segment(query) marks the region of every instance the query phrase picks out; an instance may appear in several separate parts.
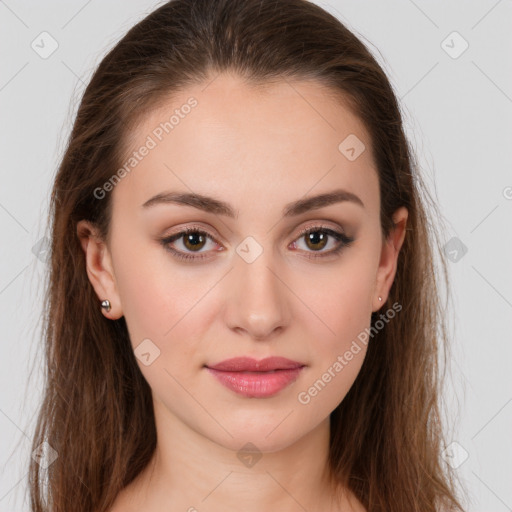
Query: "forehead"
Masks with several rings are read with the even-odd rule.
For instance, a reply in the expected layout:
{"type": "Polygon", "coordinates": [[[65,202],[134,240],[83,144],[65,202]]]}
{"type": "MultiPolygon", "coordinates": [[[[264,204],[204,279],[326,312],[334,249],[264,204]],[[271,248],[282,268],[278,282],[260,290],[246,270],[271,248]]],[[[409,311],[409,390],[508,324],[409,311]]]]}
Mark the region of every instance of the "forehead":
{"type": "Polygon", "coordinates": [[[375,202],[378,185],[368,133],[359,118],[353,114],[341,95],[315,81],[282,80],[257,86],[246,83],[237,75],[221,74],[206,83],[189,86],[175,94],[141,119],[129,136],[129,156],[144,146],[151,147],[116,188],[114,192],[140,204],[151,195],[170,190],[191,191],[228,200],[241,210],[254,199],[270,204],[276,201],[279,207],[286,202],[310,194],[322,193],[342,186],[359,195],[366,204],[375,202]]]}

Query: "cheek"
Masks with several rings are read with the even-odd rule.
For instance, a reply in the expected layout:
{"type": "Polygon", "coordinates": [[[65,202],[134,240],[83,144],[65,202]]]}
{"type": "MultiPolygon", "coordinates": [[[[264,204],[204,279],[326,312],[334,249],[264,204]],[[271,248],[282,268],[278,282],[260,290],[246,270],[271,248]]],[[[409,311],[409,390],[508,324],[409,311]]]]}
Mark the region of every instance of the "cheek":
{"type": "Polygon", "coordinates": [[[190,409],[189,397],[183,389],[191,389],[193,385],[192,377],[200,370],[204,357],[200,350],[205,307],[209,307],[207,301],[201,301],[201,297],[205,295],[212,284],[191,285],[190,277],[184,278],[183,273],[169,267],[148,264],[134,272],[133,261],[126,259],[119,273],[119,287],[127,329],[140,371],[155,394],[165,401],[172,397],[172,402],[167,405],[172,410],[176,408],[190,409]],[[143,355],[150,353],[145,362],[143,355]]]}
{"type": "Polygon", "coordinates": [[[302,323],[300,330],[307,333],[306,338],[310,340],[309,346],[310,350],[309,357],[312,365],[297,398],[299,403],[311,413],[320,414],[331,411],[342,401],[357,377],[366,355],[368,339],[367,334],[371,321],[372,303],[376,266],[375,255],[371,252],[354,251],[335,267],[316,274],[315,286],[311,286],[311,279],[303,283],[298,294],[315,314],[306,310],[306,314],[297,316],[297,322],[302,323]]]}
{"type": "Polygon", "coordinates": [[[353,254],[340,264],[311,275],[309,279],[304,280],[296,290],[298,295],[307,307],[306,314],[307,321],[311,330],[316,326],[317,337],[323,341],[322,346],[328,352],[350,340],[369,324],[372,308],[372,297],[374,288],[375,274],[374,264],[371,259],[353,254]]]}
{"type": "Polygon", "coordinates": [[[308,371],[307,377],[298,391],[297,401],[311,417],[322,417],[333,411],[344,398],[357,378],[367,352],[367,332],[371,319],[371,301],[372,282],[369,278],[370,273],[368,268],[362,265],[358,272],[348,272],[338,279],[332,279],[326,282],[322,293],[308,296],[310,300],[316,303],[315,312],[321,321],[312,317],[302,325],[302,332],[307,330],[310,341],[310,360],[312,364],[308,371]]]}
{"type": "Polygon", "coordinates": [[[211,285],[208,281],[200,280],[191,281],[190,274],[179,269],[176,265],[169,261],[169,257],[162,248],[161,255],[158,250],[128,253],[116,263],[116,280],[124,315],[132,342],[135,347],[143,339],[149,338],[162,348],[179,332],[188,315],[193,314],[194,308],[211,285]]]}

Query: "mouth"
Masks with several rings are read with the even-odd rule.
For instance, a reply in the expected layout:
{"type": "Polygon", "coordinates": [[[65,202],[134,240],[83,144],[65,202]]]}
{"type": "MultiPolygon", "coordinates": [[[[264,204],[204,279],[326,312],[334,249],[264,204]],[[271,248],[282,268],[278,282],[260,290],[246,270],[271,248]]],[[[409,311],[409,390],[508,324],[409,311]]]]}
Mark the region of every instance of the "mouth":
{"type": "Polygon", "coordinates": [[[260,361],[250,358],[233,358],[211,366],[206,365],[205,368],[223,385],[241,396],[253,398],[264,398],[274,396],[297,379],[305,365],[301,363],[284,358],[277,357],[267,358],[260,361]]]}

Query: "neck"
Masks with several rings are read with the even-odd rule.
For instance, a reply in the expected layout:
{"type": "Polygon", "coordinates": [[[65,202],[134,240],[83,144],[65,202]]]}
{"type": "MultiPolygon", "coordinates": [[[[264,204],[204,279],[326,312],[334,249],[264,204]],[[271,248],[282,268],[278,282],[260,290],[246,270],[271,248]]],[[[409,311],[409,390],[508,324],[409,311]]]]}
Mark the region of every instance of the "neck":
{"type": "Polygon", "coordinates": [[[137,508],[150,511],[164,508],[194,512],[208,511],[243,510],[247,512],[258,512],[277,508],[282,512],[339,510],[333,506],[335,492],[328,468],[329,438],[330,423],[328,417],[305,436],[286,446],[270,447],[267,439],[258,443],[267,443],[262,451],[257,448],[258,440],[247,446],[250,440],[235,440],[226,435],[226,444],[215,442],[192,429],[169,412],[164,405],[155,400],[155,416],[158,440],[155,453],[150,463],[134,482],[130,503],[141,503],[137,508]]]}

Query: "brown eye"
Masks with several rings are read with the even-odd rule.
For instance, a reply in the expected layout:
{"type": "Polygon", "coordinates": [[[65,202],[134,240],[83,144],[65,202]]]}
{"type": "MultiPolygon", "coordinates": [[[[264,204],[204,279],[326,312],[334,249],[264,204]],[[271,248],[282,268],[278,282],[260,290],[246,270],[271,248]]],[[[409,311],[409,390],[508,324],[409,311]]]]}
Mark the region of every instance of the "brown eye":
{"type": "Polygon", "coordinates": [[[304,235],[306,241],[306,245],[311,249],[316,251],[317,250],[322,250],[327,244],[330,235],[329,235],[322,231],[315,231],[304,235]]]}
{"type": "Polygon", "coordinates": [[[190,233],[180,234],[183,239],[183,243],[185,247],[189,250],[194,251],[199,250],[203,248],[206,242],[206,237],[199,232],[194,232],[190,233]]]}
{"type": "Polygon", "coordinates": [[[211,257],[210,251],[202,249],[210,242],[214,248],[217,242],[210,234],[197,228],[187,228],[187,229],[160,240],[165,249],[178,259],[190,261],[197,261],[211,257]]]}
{"type": "Polygon", "coordinates": [[[339,253],[353,242],[354,238],[348,236],[341,232],[336,231],[327,227],[321,226],[316,226],[303,229],[299,236],[293,244],[294,248],[298,248],[302,251],[306,253],[306,257],[312,258],[333,256],[339,253]],[[323,250],[328,246],[330,246],[330,250],[323,250]]]}

